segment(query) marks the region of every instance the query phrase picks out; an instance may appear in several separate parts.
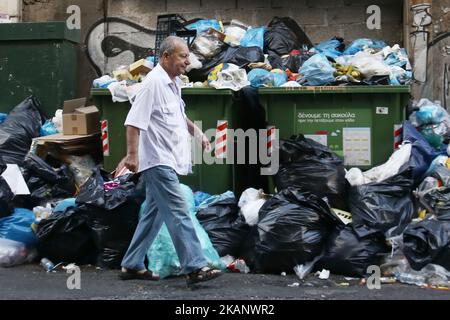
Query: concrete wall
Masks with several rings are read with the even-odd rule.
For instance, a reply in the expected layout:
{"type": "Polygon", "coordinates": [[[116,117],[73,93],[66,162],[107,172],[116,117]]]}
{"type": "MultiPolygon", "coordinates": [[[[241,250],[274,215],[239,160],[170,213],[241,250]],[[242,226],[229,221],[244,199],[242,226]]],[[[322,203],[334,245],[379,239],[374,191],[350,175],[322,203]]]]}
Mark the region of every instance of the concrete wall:
{"type": "Polygon", "coordinates": [[[396,0],[271,0],[225,0],[221,1],[213,0],[128,0],[124,1],[109,0],[109,16],[121,17],[135,21],[151,29],[156,28],[157,14],[170,13],[180,13],[187,19],[200,17],[221,19],[226,22],[234,18],[251,25],[265,25],[275,16],[289,16],[295,19],[305,30],[313,42],[319,42],[335,35],[343,37],[349,40],[360,37],[382,38],[391,43],[402,41],[402,0],[396,0]],[[366,26],[367,17],[366,8],[374,4],[379,5],[381,9],[381,30],[368,30],[366,26]]]}
{"type": "Polygon", "coordinates": [[[410,39],[409,52],[413,65],[415,73],[415,81],[412,87],[414,99],[427,98],[433,101],[439,101],[444,108],[450,111],[450,2],[447,0],[409,0],[407,5],[410,9],[408,13],[408,35],[410,39]],[[414,16],[417,16],[416,21],[425,21],[422,26],[417,26],[414,22],[414,16]],[[423,19],[424,10],[428,13],[429,19],[423,19]]]}
{"type": "MultiPolygon", "coordinates": [[[[127,48],[131,47],[143,53],[153,46],[157,18],[158,14],[179,13],[187,19],[196,18],[215,18],[228,22],[233,18],[254,26],[265,25],[275,16],[289,16],[296,20],[309,36],[314,44],[334,36],[339,36],[348,41],[361,37],[366,37],[382,39],[391,44],[403,42],[402,19],[402,0],[236,0],[76,0],[24,0],[23,15],[24,21],[66,20],[66,7],[73,4],[79,5],[81,9],[81,32],[84,40],[89,33],[89,48],[97,52],[104,38],[110,35],[116,36],[109,39],[113,46],[118,38],[121,42],[121,52],[115,56],[114,52],[110,52],[110,57],[99,57],[93,53],[95,66],[91,66],[85,55],[81,55],[79,62],[79,86],[78,91],[80,95],[88,95],[92,80],[97,76],[94,68],[103,71],[108,70],[111,61],[124,62],[136,59],[127,48]],[[366,13],[367,6],[377,4],[381,9],[381,30],[369,30],[366,25],[366,20],[370,15],[366,13]],[[119,18],[133,22],[129,25],[121,21],[112,21],[93,27],[94,22],[105,16],[119,18]]],[[[82,54],[88,47],[83,45],[79,48],[82,54]]]]}

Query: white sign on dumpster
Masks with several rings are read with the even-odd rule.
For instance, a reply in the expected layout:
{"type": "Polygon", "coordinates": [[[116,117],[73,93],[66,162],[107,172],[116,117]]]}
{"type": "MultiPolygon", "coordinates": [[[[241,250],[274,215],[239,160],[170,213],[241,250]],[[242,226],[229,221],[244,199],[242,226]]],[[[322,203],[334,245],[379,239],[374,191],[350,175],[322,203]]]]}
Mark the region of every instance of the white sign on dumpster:
{"type": "Polygon", "coordinates": [[[371,128],[351,128],[343,128],[343,145],[344,165],[352,166],[365,165],[371,165],[371,128]]]}

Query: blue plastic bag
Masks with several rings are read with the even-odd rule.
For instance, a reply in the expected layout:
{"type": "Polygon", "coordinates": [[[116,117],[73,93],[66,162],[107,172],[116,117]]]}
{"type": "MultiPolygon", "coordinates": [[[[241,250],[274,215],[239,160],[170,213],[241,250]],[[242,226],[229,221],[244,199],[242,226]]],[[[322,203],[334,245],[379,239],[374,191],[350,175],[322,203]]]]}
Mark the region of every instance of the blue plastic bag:
{"type": "MultiPolygon", "coordinates": [[[[149,262],[148,269],[155,273],[159,274],[160,278],[165,278],[169,276],[181,275],[181,266],[174,246],[166,225],[164,223],[147,254],[148,260],[149,262]]],[[[217,268],[224,270],[226,266],[221,260],[216,250],[213,246],[207,234],[195,216],[195,203],[194,196],[191,189],[187,185],[180,184],[181,189],[186,201],[189,212],[197,235],[200,241],[203,253],[208,261],[208,263],[217,268]]],[[[141,207],[140,214],[142,214],[145,203],[141,207]]]]}
{"type": "Polygon", "coordinates": [[[369,38],[361,38],[353,41],[346,49],[343,53],[343,55],[353,55],[360,51],[362,51],[366,45],[368,48],[377,49],[381,49],[387,46],[385,42],[384,41],[368,39],[369,38]]]}
{"type": "Polygon", "coordinates": [[[267,74],[268,76],[270,72],[264,69],[259,68],[255,68],[250,71],[247,76],[248,80],[249,81],[250,81],[252,87],[257,88],[262,87],[266,84],[266,80],[267,74]]]}
{"type": "Polygon", "coordinates": [[[108,75],[104,75],[106,76],[103,76],[94,80],[93,81],[93,87],[96,88],[104,88],[104,89],[108,88],[110,84],[117,82],[117,80],[113,78],[108,75]]]}
{"type": "Polygon", "coordinates": [[[388,65],[392,66],[405,67],[408,63],[409,62],[407,53],[405,49],[401,48],[399,53],[394,53],[394,52],[388,55],[384,60],[384,62],[388,65]]]}
{"type": "Polygon", "coordinates": [[[266,86],[267,87],[279,87],[287,82],[287,76],[286,72],[281,73],[271,72],[264,69],[255,68],[248,73],[247,77],[252,87],[257,88],[266,86]]]}
{"type": "Polygon", "coordinates": [[[4,122],[8,115],[4,113],[0,113],[0,124],[4,122]]]}
{"type": "Polygon", "coordinates": [[[46,136],[55,134],[59,133],[59,132],[54,124],[54,123],[49,120],[45,120],[47,121],[44,123],[40,129],[40,135],[42,136],[46,136]]]}
{"type": "Polygon", "coordinates": [[[35,216],[33,212],[29,210],[21,208],[16,208],[11,215],[0,219],[0,238],[3,238],[23,243],[28,246],[31,246],[37,243],[37,239],[31,227],[32,224],[35,220],[35,216]]]}
{"type": "Polygon", "coordinates": [[[64,200],[63,200],[58,203],[53,210],[53,213],[58,212],[64,212],[69,208],[75,208],[77,207],[76,202],[75,203],[76,198],[69,198],[64,200]]]}
{"type": "Polygon", "coordinates": [[[198,35],[203,32],[205,32],[210,28],[217,29],[215,30],[223,32],[222,28],[220,24],[217,20],[213,19],[209,19],[211,20],[200,20],[191,24],[190,24],[185,27],[189,30],[196,30],[198,35]]]}
{"type": "Polygon", "coordinates": [[[204,209],[215,204],[215,203],[228,199],[234,199],[235,197],[234,193],[231,191],[226,191],[226,192],[219,195],[214,195],[208,198],[203,201],[198,205],[197,206],[197,211],[203,210],[204,209]]]}
{"type": "Polygon", "coordinates": [[[211,195],[207,193],[200,191],[198,191],[194,193],[194,203],[196,208],[204,201],[211,197],[211,195]]]}
{"type": "Polygon", "coordinates": [[[420,108],[410,115],[409,119],[411,122],[432,146],[436,148],[439,148],[443,142],[445,137],[448,135],[449,129],[450,118],[446,110],[439,105],[432,102],[427,99],[423,99],[419,101],[420,108]]]}
{"type": "Polygon", "coordinates": [[[328,60],[325,55],[321,54],[316,54],[304,62],[302,66],[299,71],[302,76],[303,81],[306,81],[306,84],[314,86],[325,85],[331,83],[335,81],[334,73],[336,70],[331,64],[328,60]]]}
{"type": "Polygon", "coordinates": [[[445,147],[443,150],[437,150],[431,146],[428,142],[423,136],[409,121],[404,121],[402,131],[403,129],[403,141],[408,141],[412,143],[412,147],[410,160],[409,164],[412,168],[414,182],[416,186],[420,184],[424,178],[426,173],[432,162],[437,156],[442,155],[446,155],[445,147]]]}
{"type": "Polygon", "coordinates": [[[445,110],[441,106],[434,104],[429,105],[421,106],[419,110],[415,112],[415,115],[418,125],[431,124],[437,124],[444,120],[448,115],[445,110]]]}
{"type": "Polygon", "coordinates": [[[241,40],[240,42],[240,46],[245,47],[259,46],[261,49],[264,49],[264,34],[266,31],[266,27],[260,27],[256,28],[252,28],[248,29],[244,36],[241,40]]]}
{"type": "Polygon", "coordinates": [[[282,73],[275,72],[271,72],[269,76],[272,78],[273,86],[275,87],[279,87],[283,85],[283,84],[287,82],[288,76],[287,78],[287,73],[283,71],[282,73]]]}
{"type": "Polygon", "coordinates": [[[324,41],[320,43],[314,47],[318,52],[323,54],[328,57],[334,59],[342,55],[342,54],[343,53],[336,49],[341,45],[341,41],[340,41],[336,39],[329,39],[331,40],[324,41]]]}

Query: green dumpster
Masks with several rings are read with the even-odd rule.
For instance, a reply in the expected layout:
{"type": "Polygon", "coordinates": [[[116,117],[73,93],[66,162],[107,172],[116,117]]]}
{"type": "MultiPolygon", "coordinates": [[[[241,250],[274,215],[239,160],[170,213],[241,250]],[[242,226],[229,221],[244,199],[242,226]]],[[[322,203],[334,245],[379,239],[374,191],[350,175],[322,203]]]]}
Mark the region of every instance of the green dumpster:
{"type": "Polygon", "coordinates": [[[68,30],[65,21],[57,22],[16,23],[0,24],[0,112],[7,113],[20,102],[30,95],[35,95],[41,102],[45,113],[49,116],[54,116],[56,109],[61,108],[64,100],[75,98],[77,78],[77,47],[80,40],[80,30],[68,30]]]}
{"type": "MultiPolygon", "coordinates": [[[[182,91],[182,97],[186,104],[186,113],[189,119],[193,121],[202,121],[202,130],[214,129],[218,126],[218,121],[227,121],[229,129],[237,128],[238,118],[237,111],[237,107],[234,102],[234,92],[230,90],[218,90],[210,88],[184,88],[182,91]]],[[[119,161],[126,155],[126,133],[124,125],[125,119],[130,107],[130,102],[120,103],[113,103],[109,90],[105,89],[92,89],[91,94],[95,102],[101,113],[102,120],[107,122],[103,124],[107,126],[107,134],[109,142],[109,155],[104,155],[104,165],[105,169],[110,171],[114,170],[119,161]]],[[[225,159],[223,164],[195,164],[193,167],[193,174],[181,177],[180,181],[185,184],[190,186],[194,191],[198,190],[214,194],[219,194],[229,190],[236,192],[239,187],[239,182],[236,178],[236,167],[232,164],[227,164],[225,159]]]]}
{"type": "Polygon", "coordinates": [[[341,87],[331,86],[325,87],[269,88],[259,88],[260,103],[265,107],[267,123],[279,129],[279,137],[283,140],[300,133],[327,146],[338,155],[344,158],[344,162],[347,167],[358,167],[364,170],[384,163],[394,151],[394,143],[398,142],[398,129],[405,117],[410,95],[410,86],[349,86],[341,87]]]}

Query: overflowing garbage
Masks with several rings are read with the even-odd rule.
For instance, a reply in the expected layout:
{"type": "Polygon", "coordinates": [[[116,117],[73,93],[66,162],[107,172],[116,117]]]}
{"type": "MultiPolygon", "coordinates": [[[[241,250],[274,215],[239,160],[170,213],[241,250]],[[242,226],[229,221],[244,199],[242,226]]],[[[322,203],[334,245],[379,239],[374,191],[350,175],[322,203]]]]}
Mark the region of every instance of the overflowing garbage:
{"type": "MultiPolygon", "coordinates": [[[[213,195],[181,185],[187,206],[205,255],[210,264],[230,272],[256,273],[297,274],[301,281],[310,273],[318,272],[320,278],[328,278],[330,273],[363,278],[370,274],[369,267],[380,266],[386,280],[433,287],[448,287],[450,264],[450,164],[448,152],[448,113],[435,102],[421,100],[415,107],[408,120],[402,124],[402,143],[385,163],[365,171],[356,168],[346,168],[342,159],[327,147],[302,135],[280,140],[280,169],[273,178],[276,194],[268,194],[263,190],[249,188],[239,195],[229,191],[213,195]]],[[[130,242],[145,204],[144,186],[138,175],[120,171],[113,175],[104,171],[91,159],[73,155],[57,156],[64,149],[50,149],[40,153],[33,146],[33,140],[43,127],[54,122],[42,116],[26,145],[20,146],[22,156],[10,158],[10,150],[6,151],[0,179],[0,266],[5,267],[41,260],[51,264],[53,272],[57,265],[92,264],[100,268],[118,268],[130,242]],[[20,177],[26,189],[12,183],[20,177]]],[[[163,224],[147,254],[148,268],[163,278],[180,274],[180,264],[166,225],[163,224]]],[[[21,113],[37,114],[33,106],[38,104],[36,98],[30,98],[18,106],[29,105],[21,113]]],[[[331,46],[323,46],[321,54],[331,55],[331,46]]]]}
{"type": "MultiPolygon", "coordinates": [[[[183,28],[196,32],[196,36],[189,44],[190,54],[189,59],[191,63],[187,69],[187,74],[181,77],[185,87],[228,89],[237,91],[248,85],[255,87],[281,87],[339,85],[401,85],[410,84],[412,77],[412,70],[406,51],[397,44],[390,46],[381,40],[361,38],[347,43],[343,38],[335,37],[314,45],[296,21],[288,17],[275,17],[265,26],[251,26],[234,19],[229,24],[213,19],[196,19],[183,23],[183,28]]],[[[155,56],[150,56],[127,66],[118,66],[113,72],[94,80],[93,88],[108,88],[114,101],[133,101],[134,96],[146,74],[152,69],[155,63],[155,56]]]]}
{"type": "MultiPolygon", "coordinates": [[[[280,168],[273,178],[274,194],[268,194],[266,190],[249,188],[239,195],[224,189],[222,194],[210,194],[181,185],[186,204],[204,253],[210,264],[229,272],[295,274],[301,279],[316,271],[322,280],[333,274],[362,278],[370,276],[370,267],[379,266],[385,279],[422,286],[450,288],[450,147],[450,116],[438,101],[423,99],[414,104],[410,118],[402,124],[402,142],[385,163],[368,170],[346,167],[342,158],[326,146],[301,134],[279,141],[280,168]]],[[[69,139],[63,135],[68,109],[58,110],[51,119],[42,113],[39,100],[32,95],[6,115],[0,117],[0,267],[8,267],[39,260],[52,272],[58,264],[93,264],[100,268],[119,268],[146,203],[143,183],[138,174],[117,172],[113,175],[101,169],[101,145],[99,128],[69,139]],[[12,164],[18,168],[12,176],[5,173],[12,164]],[[11,181],[23,181],[21,187],[11,181]]],[[[336,36],[314,46],[301,27],[293,19],[274,17],[267,26],[250,26],[236,20],[225,26],[218,20],[198,20],[184,27],[198,33],[190,45],[190,63],[187,74],[182,79],[185,87],[206,87],[238,91],[244,88],[313,86],[398,85],[409,84],[412,78],[411,67],[405,50],[396,44],[392,46],[376,39],[357,39],[349,43],[336,36]]],[[[156,57],[147,57],[94,80],[93,87],[109,89],[115,101],[132,101],[144,78],[154,67],[156,57]]],[[[180,275],[180,263],[167,228],[162,222],[154,242],[147,252],[148,268],[162,278],[180,275]]],[[[89,108],[84,101],[68,101],[67,105],[78,103],[69,113],[77,113],[77,108],[89,108]]],[[[93,122],[98,123],[98,110],[91,110],[93,122]]],[[[90,122],[88,115],[82,121],[90,122]]]]}

